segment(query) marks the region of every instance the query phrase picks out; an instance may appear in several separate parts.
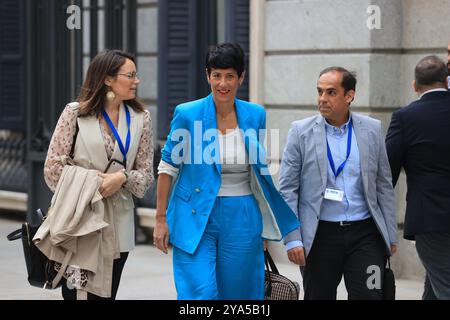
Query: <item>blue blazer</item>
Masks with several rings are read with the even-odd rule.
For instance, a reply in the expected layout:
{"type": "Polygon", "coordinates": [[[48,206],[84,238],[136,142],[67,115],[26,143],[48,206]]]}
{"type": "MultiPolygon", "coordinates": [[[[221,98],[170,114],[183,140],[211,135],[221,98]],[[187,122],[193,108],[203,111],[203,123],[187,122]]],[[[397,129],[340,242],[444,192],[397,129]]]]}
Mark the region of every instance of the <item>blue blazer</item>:
{"type": "MultiPolygon", "coordinates": [[[[216,114],[212,94],[206,97],[195,101],[181,104],[176,107],[171,125],[171,129],[162,152],[162,160],[167,163],[179,169],[178,175],[171,194],[167,211],[167,221],[169,229],[169,241],[178,248],[189,253],[194,253],[201,239],[221,185],[221,166],[219,162],[216,114]]],[[[235,103],[238,123],[239,128],[245,132],[245,145],[251,166],[251,187],[262,214],[263,226],[262,237],[269,240],[280,240],[291,231],[298,232],[298,239],[301,239],[298,230],[299,222],[295,214],[286,203],[277,190],[269,174],[265,158],[265,151],[259,138],[259,129],[265,129],[266,114],[263,106],[236,99],[235,103]]]]}

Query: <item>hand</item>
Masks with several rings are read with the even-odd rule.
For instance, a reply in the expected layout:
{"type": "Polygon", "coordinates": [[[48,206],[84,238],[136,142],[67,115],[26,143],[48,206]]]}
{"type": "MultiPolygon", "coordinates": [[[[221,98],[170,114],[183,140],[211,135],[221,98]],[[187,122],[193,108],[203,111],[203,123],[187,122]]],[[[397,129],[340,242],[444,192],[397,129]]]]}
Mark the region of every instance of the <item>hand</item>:
{"type": "Polygon", "coordinates": [[[304,248],[300,246],[288,250],[288,252],[287,252],[289,260],[294,263],[300,266],[304,266],[306,265],[306,261],[305,257],[304,248]]]}
{"type": "Polygon", "coordinates": [[[154,229],[153,236],[153,241],[155,246],[164,253],[166,254],[168,253],[169,239],[169,234],[168,227],[165,216],[166,215],[158,217],[158,213],[157,215],[156,222],[154,229]]]}
{"type": "Polygon", "coordinates": [[[266,251],[268,247],[268,241],[267,240],[263,240],[263,245],[264,251],[266,251]]]}
{"type": "Polygon", "coordinates": [[[393,244],[390,246],[391,254],[392,255],[394,255],[396,253],[397,249],[397,245],[393,244]]]}
{"type": "Polygon", "coordinates": [[[99,176],[104,179],[103,180],[102,184],[99,189],[99,191],[104,198],[107,198],[111,196],[120,189],[125,182],[126,178],[123,172],[119,171],[114,173],[109,174],[105,173],[98,173],[98,177],[99,176]]]}

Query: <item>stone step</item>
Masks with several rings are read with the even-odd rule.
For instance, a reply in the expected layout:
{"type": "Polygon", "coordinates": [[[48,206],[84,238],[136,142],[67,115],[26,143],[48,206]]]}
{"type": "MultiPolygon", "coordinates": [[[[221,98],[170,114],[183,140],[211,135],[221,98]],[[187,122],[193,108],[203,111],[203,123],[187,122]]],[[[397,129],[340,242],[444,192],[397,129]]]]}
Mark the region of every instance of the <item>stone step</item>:
{"type": "Polygon", "coordinates": [[[15,211],[22,212],[26,212],[27,210],[27,203],[28,197],[27,193],[17,192],[8,191],[0,190],[0,209],[15,211]]]}
{"type": "Polygon", "coordinates": [[[155,224],[156,210],[155,208],[151,208],[139,207],[135,210],[137,210],[137,214],[139,218],[139,222],[140,226],[150,228],[154,228],[155,224]]]}

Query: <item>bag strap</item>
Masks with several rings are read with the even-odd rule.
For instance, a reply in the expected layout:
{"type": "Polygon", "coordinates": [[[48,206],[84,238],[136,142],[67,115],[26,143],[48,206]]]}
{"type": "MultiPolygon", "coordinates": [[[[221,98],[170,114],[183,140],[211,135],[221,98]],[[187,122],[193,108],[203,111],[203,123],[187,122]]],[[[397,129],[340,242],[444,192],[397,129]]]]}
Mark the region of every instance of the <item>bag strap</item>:
{"type": "Polygon", "coordinates": [[[270,296],[272,292],[272,278],[269,266],[268,258],[268,254],[270,257],[270,254],[268,253],[268,249],[265,249],[264,252],[265,260],[265,264],[267,272],[264,274],[266,274],[268,278],[267,280],[268,284],[265,294],[265,296],[270,296]]]}
{"type": "Polygon", "coordinates": [[[21,228],[14,231],[7,235],[7,240],[9,241],[13,241],[21,238],[22,236],[22,229],[21,228]]]}
{"type": "Polygon", "coordinates": [[[267,270],[271,271],[274,273],[279,275],[279,272],[268,250],[266,250],[264,251],[265,259],[265,263],[267,270]],[[270,269],[269,267],[270,265],[270,269]]]}
{"type": "Polygon", "coordinates": [[[268,277],[268,284],[267,289],[265,293],[266,296],[271,296],[272,292],[272,273],[274,273],[279,275],[279,272],[268,250],[269,249],[264,250],[265,262],[266,269],[269,272],[266,272],[266,273],[268,277]]]}
{"type": "Polygon", "coordinates": [[[73,137],[73,140],[71,148],[69,155],[70,158],[73,159],[75,150],[75,146],[77,138],[78,133],[79,131],[78,118],[77,116],[76,123],[76,128],[75,133],[73,137]]]}
{"type": "Polygon", "coordinates": [[[51,284],[52,286],[52,288],[56,288],[62,277],[68,265],[68,263],[72,255],[72,251],[68,251],[65,256],[61,264],[61,267],[57,274],[53,280],[51,284]]]}

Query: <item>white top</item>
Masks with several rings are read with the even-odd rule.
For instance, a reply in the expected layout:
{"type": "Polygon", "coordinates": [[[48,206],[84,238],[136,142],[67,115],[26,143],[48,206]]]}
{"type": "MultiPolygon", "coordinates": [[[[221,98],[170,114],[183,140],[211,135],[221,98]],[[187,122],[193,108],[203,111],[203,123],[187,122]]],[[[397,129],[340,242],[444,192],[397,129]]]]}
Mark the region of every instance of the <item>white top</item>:
{"type": "Polygon", "coordinates": [[[222,167],[222,181],[218,196],[242,196],[252,194],[250,183],[250,171],[248,158],[241,130],[238,127],[233,130],[227,130],[226,134],[222,134],[219,132],[218,137],[220,148],[220,163],[222,167]]]}

